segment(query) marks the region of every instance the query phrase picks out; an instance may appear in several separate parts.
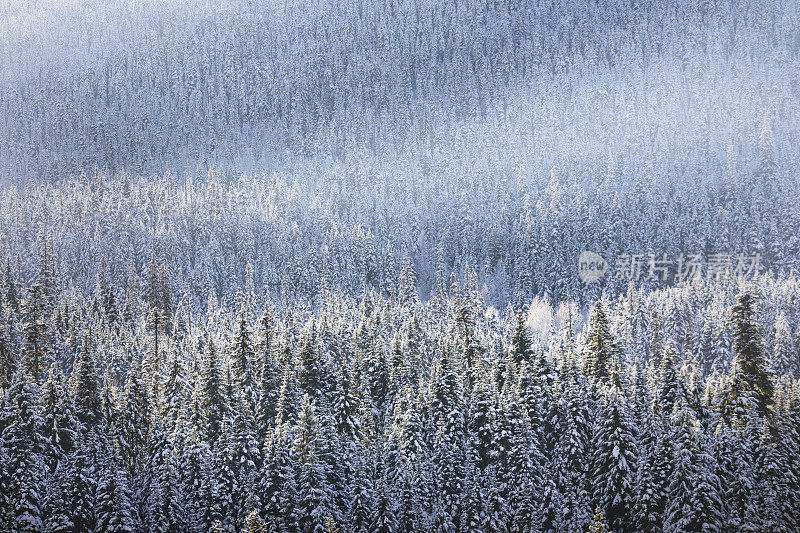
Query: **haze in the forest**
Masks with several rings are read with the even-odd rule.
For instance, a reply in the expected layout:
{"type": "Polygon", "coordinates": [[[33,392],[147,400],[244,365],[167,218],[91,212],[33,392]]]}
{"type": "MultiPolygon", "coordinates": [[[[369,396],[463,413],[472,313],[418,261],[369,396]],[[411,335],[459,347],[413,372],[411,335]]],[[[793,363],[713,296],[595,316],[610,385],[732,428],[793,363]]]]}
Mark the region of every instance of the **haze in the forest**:
{"type": "Polygon", "coordinates": [[[0,3],[0,532],[322,533],[409,532],[787,532],[800,530],[800,136],[800,12],[796,0],[597,0],[282,0],[5,0],[0,3]]]}

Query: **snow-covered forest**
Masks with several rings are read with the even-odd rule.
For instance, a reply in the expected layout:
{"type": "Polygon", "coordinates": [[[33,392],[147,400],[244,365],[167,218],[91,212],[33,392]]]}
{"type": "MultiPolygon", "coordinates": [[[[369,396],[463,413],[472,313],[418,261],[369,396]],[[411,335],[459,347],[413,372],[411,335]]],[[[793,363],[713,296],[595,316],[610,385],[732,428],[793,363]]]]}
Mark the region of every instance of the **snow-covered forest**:
{"type": "Polygon", "coordinates": [[[0,3],[0,532],[226,532],[230,533],[800,531],[800,8],[795,0],[564,0],[283,0],[5,0],[0,3]],[[609,262],[606,275],[591,283],[579,276],[578,259],[587,250],[609,262]]]}

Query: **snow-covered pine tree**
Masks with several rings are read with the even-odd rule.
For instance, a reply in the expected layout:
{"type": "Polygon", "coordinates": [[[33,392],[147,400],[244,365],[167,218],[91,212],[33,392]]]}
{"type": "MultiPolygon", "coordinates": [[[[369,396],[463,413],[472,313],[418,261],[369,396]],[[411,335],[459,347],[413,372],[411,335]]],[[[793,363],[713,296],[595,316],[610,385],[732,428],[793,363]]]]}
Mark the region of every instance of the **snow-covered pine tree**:
{"type": "Polygon", "coordinates": [[[627,530],[631,528],[632,510],[635,502],[634,487],[638,454],[636,438],[637,430],[629,412],[629,407],[621,390],[611,386],[604,392],[592,440],[592,454],[591,476],[594,492],[592,500],[598,505],[612,530],[627,530]]]}
{"type": "Polygon", "coordinates": [[[295,510],[300,531],[307,533],[323,533],[326,516],[336,516],[337,512],[331,488],[328,483],[329,466],[320,454],[323,445],[319,431],[316,407],[309,395],[305,393],[295,429],[295,437],[292,449],[292,457],[297,464],[296,487],[296,501],[295,510]]]}
{"type": "Polygon", "coordinates": [[[114,533],[133,533],[137,530],[134,518],[136,514],[132,500],[132,496],[128,484],[128,474],[123,465],[115,444],[106,442],[101,445],[97,477],[95,513],[96,525],[96,530],[114,533]]]}
{"type": "Polygon", "coordinates": [[[33,375],[17,370],[8,391],[8,400],[11,411],[7,426],[3,428],[0,439],[6,462],[2,471],[4,478],[0,483],[3,488],[4,512],[0,513],[4,520],[3,529],[19,532],[35,532],[41,530],[43,519],[42,500],[44,489],[46,467],[44,453],[44,441],[40,432],[42,422],[39,412],[40,408],[33,375]]]}
{"type": "Polygon", "coordinates": [[[753,295],[747,292],[737,295],[736,304],[733,308],[731,319],[733,330],[735,356],[732,371],[730,392],[726,402],[724,417],[729,424],[735,416],[740,416],[754,407],[755,415],[763,419],[769,419],[774,401],[774,388],[773,379],[769,371],[763,347],[763,343],[756,319],[755,300],[753,295]],[[754,405],[746,405],[753,401],[754,405]]]}
{"type": "Polygon", "coordinates": [[[601,298],[594,305],[591,313],[586,340],[586,347],[584,364],[587,376],[592,380],[599,383],[606,384],[611,374],[611,362],[618,354],[618,349],[611,332],[607,313],[604,302],[601,298]]]}
{"type": "Polygon", "coordinates": [[[692,531],[720,531],[722,527],[723,512],[719,480],[714,471],[714,466],[706,445],[702,427],[683,395],[675,405],[671,420],[672,440],[674,446],[672,471],[668,480],[669,486],[668,502],[663,521],[664,528],[675,532],[692,531]]]}

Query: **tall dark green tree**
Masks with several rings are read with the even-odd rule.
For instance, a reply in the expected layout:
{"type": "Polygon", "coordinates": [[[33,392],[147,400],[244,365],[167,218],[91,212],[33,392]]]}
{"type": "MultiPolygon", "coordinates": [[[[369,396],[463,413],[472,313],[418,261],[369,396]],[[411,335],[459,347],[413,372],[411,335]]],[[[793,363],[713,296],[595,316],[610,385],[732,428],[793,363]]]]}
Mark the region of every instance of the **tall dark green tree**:
{"type": "Polygon", "coordinates": [[[42,387],[41,394],[42,418],[41,434],[43,438],[46,452],[46,461],[52,475],[59,465],[65,462],[74,445],[78,428],[78,423],[74,413],[73,404],[65,389],[64,377],[58,369],[57,365],[52,364],[47,379],[42,387]]]}
{"type": "Polygon", "coordinates": [[[201,426],[201,435],[212,446],[216,443],[222,433],[223,424],[228,413],[228,404],[229,398],[226,398],[223,380],[215,344],[212,339],[208,339],[205,346],[195,395],[197,399],[201,426]]]}
{"type": "Polygon", "coordinates": [[[633,421],[630,417],[629,408],[621,391],[612,387],[605,393],[592,440],[592,483],[594,488],[593,501],[599,506],[612,530],[619,531],[629,531],[633,526],[631,522],[633,518],[632,511],[635,502],[634,485],[638,452],[636,437],[637,432],[633,421]]]}
{"type": "Polygon", "coordinates": [[[611,332],[608,316],[603,300],[598,300],[592,309],[586,341],[585,364],[586,373],[592,380],[606,384],[611,376],[611,368],[612,360],[618,356],[619,350],[611,332]]]}
{"type": "Polygon", "coordinates": [[[734,348],[735,354],[731,374],[731,385],[724,414],[726,421],[731,422],[734,417],[741,417],[754,408],[756,415],[763,419],[769,418],[774,404],[774,384],[766,358],[761,335],[756,319],[755,298],[751,293],[743,292],[738,295],[736,303],[732,311],[731,322],[733,330],[734,348]]]}
{"type": "Polygon", "coordinates": [[[50,308],[48,302],[48,296],[44,287],[37,283],[30,288],[24,311],[23,340],[21,358],[22,364],[25,370],[31,377],[34,383],[40,383],[53,359],[53,351],[50,318],[50,308]]]}
{"type": "Polygon", "coordinates": [[[0,443],[4,452],[6,463],[3,469],[4,478],[0,483],[4,492],[2,497],[4,510],[1,515],[4,520],[3,529],[16,532],[36,532],[41,529],[43,520],[43,497],[45,474],[44,442],[40,434],[41,421],[37,393],[29,375],[17,370],[8,392],[11,414],[9,422],[0,435],[0,443]]]}
{"type": "Polygon", "coordinates": [[[239,393],[243,395],[246,407],[252,411],[255,410],[257,399],[257,384],[255,368],[256,356],[252,338],[247,322],[244,310],[241,310],[231,355],[231,363],[234,379],[239,393]]]}
{"type": "Polygon", "coordinates": [[[76,417],[85,428],[89,429],[100,423],[103,418],[101,407],[100,383],[91,349],[89,338],[85,334],[78,353],[70,379],[72,396],[75,406],[76,417]]]}
{"type": "Polygon", "coordinates": [[[663,520],[664,528],[675,532],[721,531],[723,522],[723,508],[720,483],[714,471],[714,465],[706,443],[702,427],[684,397],[680,397],[671,420],[673,435],[672,441],[675,446],[672,472],[668,481],[669,485],[668,505],[663,520]]]}
{"type": "Polygon", "coordinates": [[[299,529],[304,533],[323,533],[326,518],[330,515],[337,516],[332,490],[328,482],[330,472],[328,463],[320,456],[323,449],[316,412],[316,406],[306,393],[303,400],[295,432],[296,436],[293,444],[292,455],[297,464],[296,492],[297,491],[296,507],[299,529]]]}
{"type": "Polygon", "coordinates": [[[96,491],[96,530],[114,533],[134,533],[136,529],[131,493],[128,484],[128,476],[127,472],[121,463],[121,459],[113,444],[105,444],[101,450],[98,480],[96,491]]]}

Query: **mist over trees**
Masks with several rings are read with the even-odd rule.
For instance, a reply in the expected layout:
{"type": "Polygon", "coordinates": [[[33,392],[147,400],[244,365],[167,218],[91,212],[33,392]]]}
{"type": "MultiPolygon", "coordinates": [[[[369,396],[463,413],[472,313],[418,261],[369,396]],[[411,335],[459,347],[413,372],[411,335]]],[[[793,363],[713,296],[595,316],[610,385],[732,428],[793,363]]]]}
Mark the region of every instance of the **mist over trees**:
{"type": "Polygon", "coordinates": [[[800,527],[800,185],[798,178],[800,83],[800,12],[795,1],[648,1],[430,0],[328,1],[7,0],[0,5],[0,532],[406,532],[797,531],[800,527]],[[579,278],[578,256],[586,250],[601,255],[611,269],[589,284],[579,278]]]}

